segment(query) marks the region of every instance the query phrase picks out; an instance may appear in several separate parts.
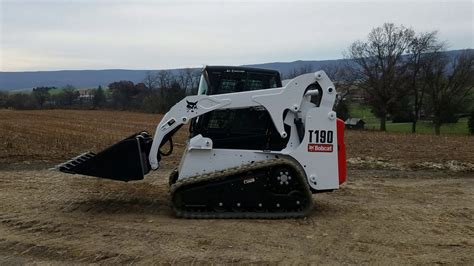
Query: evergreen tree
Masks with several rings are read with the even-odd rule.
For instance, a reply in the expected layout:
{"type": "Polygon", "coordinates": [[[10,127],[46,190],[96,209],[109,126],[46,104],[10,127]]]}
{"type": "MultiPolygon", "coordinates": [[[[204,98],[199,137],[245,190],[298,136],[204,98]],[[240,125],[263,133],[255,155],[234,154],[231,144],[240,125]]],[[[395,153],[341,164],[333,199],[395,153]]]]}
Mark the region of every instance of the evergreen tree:
{"type": "Polygon", "coordinates": [[[104,91],[100,85],[99,86],[94,92],[93,97],[93,108],[98,108],[103,107],[106,101],[106,99],[104,91]]]}

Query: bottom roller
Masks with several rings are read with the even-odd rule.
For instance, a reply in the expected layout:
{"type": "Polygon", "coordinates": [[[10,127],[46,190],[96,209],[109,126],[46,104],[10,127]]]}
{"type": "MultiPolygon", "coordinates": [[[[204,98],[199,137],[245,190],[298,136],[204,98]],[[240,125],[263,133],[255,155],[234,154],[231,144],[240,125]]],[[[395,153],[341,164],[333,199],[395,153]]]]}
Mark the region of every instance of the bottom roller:
{"type": "Polygon", "coordinates": [[[150,165],[148,159],[148,155],[150,151],[152,143],[152,137],[146,131],[133,135],[119,142],[96,154],[91,152],[87,152],[57,166],[56,167],[59,171],[72,174],[78,174],[116,180],[123,181],[142,180],[146,174],[150,171],[150,165]]]}

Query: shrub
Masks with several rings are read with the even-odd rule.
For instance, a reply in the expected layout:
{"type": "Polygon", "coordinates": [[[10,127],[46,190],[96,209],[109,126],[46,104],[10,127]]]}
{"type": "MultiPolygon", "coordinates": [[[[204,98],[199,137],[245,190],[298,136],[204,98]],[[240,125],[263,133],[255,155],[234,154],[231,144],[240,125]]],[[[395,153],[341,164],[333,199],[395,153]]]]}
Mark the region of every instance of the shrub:
{"type": "Polygon", "coordinates": [[[470,134],[474,134],[474,110],[472,111],[471,111],[468,121],[468,126],[470,134]]]}

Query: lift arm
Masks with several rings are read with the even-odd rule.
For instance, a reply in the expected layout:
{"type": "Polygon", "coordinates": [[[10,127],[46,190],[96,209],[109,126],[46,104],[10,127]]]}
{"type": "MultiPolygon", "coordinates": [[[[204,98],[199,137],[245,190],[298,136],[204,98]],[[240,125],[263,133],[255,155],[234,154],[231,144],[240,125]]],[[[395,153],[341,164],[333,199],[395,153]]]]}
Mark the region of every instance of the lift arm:
{"type": "MultiPolygon", "coordinates": [[[[323,90],[331,89],[330,91],[334,90],[334,86],[327,76],[322,70],[317,72],[299,76],[289,82],[285,87],[269,89],[214,95],[204,95],[188,96],[173,106],[165,115],[161,121],[157,126],[149,156],[149,162],[153,171],[159,168],[158,152],[163,143],[167,138],[166,136],[175,132],[173,130],[182,125],[188,123],[191,119],[215,110],[245,108],[258,106],[262,106],[268,111],[277,130],[282,138],[286,138],[287,134],[284,129],[283,115],[286,109],[295,112],[299,111],[303,98],[307,92],[307,88],[315,82],[318,82],[323,90]]],[[[320,107],[332,110],[332,106],[334,102],[335,93],[323,93],[320,107]]]]}

